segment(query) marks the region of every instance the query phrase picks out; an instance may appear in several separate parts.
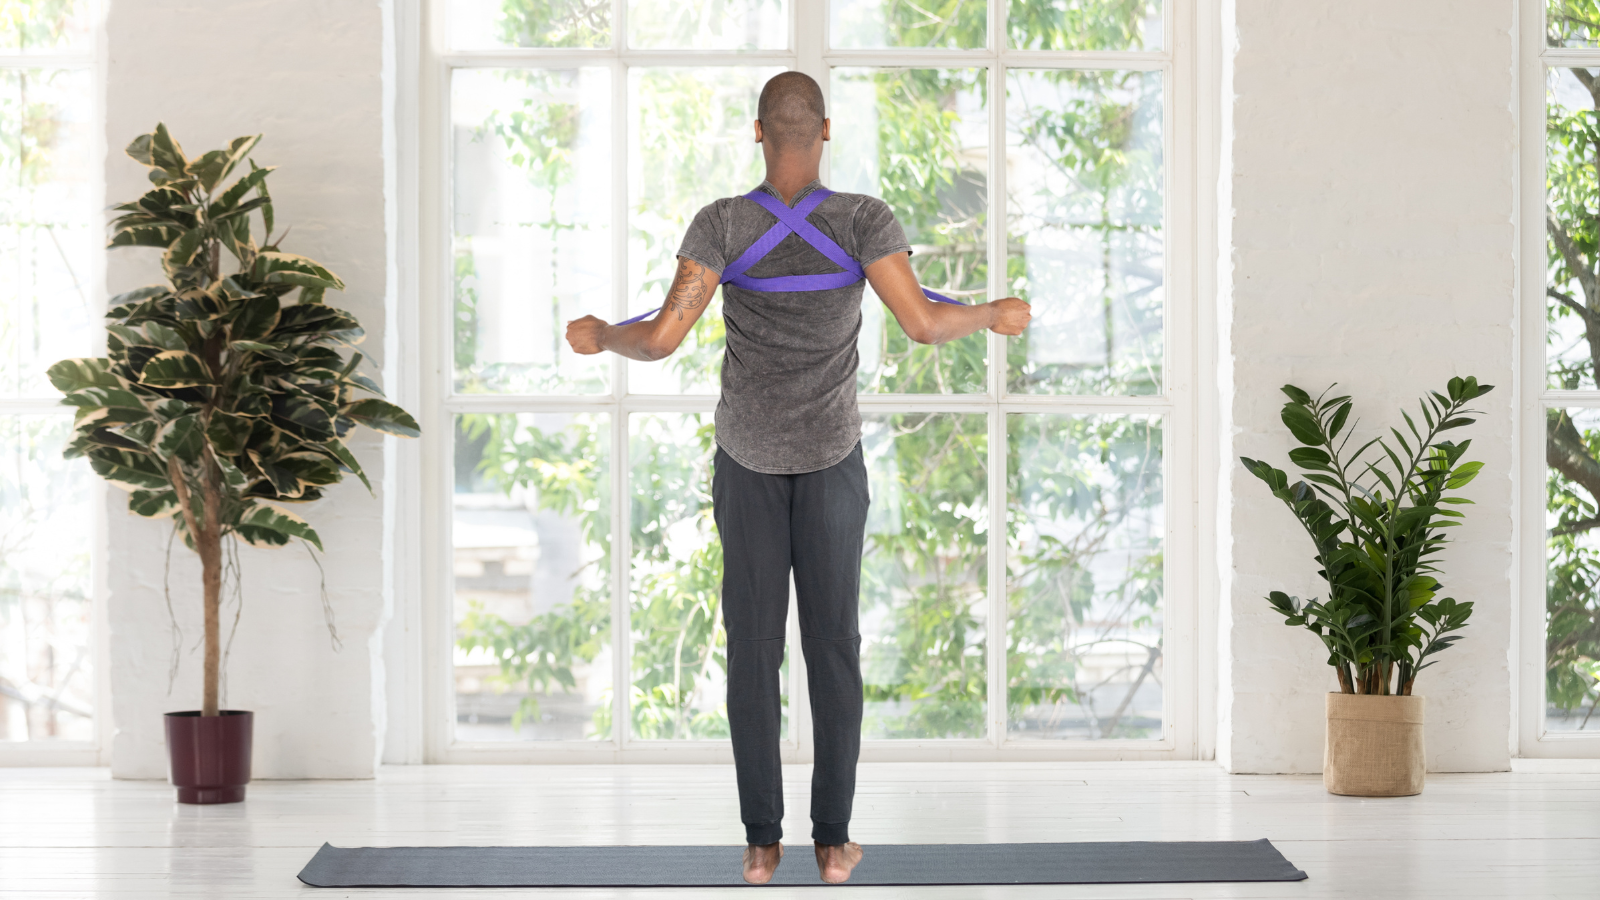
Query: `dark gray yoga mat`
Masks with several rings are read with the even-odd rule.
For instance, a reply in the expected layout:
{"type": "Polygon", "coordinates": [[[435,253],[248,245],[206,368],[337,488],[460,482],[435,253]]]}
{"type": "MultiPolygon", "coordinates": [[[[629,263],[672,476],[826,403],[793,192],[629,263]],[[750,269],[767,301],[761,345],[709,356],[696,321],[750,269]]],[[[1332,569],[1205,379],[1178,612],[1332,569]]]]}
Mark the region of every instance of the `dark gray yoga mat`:
{"type": "MultiPolygon", "coordinates": [[[[912,845],[869,845],[848,883],[852,885],[965,885],[1299,881],[1307,878],[1264,839],[1255,841],[1032,843],[912,845]]],[[[325,843],[299,874],[301,882],[317,887],[745,887],[741,874],[742,846],[465,847],[336,848],[325,843]]],[[[790,848],[771,883],[775,885],[821,885],[809,842],[790,848]]]]}

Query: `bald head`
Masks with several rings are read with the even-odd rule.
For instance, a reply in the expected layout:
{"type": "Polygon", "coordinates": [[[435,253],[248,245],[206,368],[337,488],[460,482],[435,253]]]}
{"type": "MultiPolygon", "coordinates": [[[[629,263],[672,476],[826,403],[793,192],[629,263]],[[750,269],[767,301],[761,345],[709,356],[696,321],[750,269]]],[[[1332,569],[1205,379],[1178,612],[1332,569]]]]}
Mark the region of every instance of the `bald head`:
{"type": "Polygon", "coordinates": [[[775,76],[766,83],[761,93],[758,108],[758,118],[761,123],[764,141],[780,152],[810,149],[822,136],[825,111],[822,91],[815,80],[802,72],[790,71],[775,76]]]}

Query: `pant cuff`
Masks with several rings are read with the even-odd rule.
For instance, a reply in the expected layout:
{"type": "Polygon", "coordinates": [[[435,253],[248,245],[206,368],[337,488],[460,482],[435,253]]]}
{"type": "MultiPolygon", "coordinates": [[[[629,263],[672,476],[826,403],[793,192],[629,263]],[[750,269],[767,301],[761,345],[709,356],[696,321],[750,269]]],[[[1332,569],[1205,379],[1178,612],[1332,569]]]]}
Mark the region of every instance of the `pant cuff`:
{"type": "Polygon", "coordinates": [[[842,823],[831,823],[813,822],[812,838],[815,842],[828,845],[841,845],[849,842],[848,827],[848,822],[842,823]]]}
{"type": "Polygon", "coordinates": [[[782,836],[781,822],[753,824],[746,823],[747,844],[755,845],[767,845],[780,841],[782,836]]]}

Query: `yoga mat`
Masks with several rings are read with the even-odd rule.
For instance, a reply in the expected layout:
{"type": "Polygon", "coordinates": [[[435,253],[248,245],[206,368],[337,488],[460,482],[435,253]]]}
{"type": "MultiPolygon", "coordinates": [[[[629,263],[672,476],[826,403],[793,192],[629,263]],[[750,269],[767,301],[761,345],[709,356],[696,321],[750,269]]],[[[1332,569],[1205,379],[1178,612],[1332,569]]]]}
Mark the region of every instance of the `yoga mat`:
{"type": "MultiPolygon", "coordinates": [[[[848,885],[967,885],[1298,881],[1307,878],[1264,839],[1255,841],[1032,843],[902,845],[868,845],[848,885]]],[[[745,887],[741,876],[742,846],[454,847],[337,848],[325,843],[299,874],[301,882],[317,887],[745,887]]],[[[810,841],[790,846],[770,885],[821,885],[810,841]]]]}

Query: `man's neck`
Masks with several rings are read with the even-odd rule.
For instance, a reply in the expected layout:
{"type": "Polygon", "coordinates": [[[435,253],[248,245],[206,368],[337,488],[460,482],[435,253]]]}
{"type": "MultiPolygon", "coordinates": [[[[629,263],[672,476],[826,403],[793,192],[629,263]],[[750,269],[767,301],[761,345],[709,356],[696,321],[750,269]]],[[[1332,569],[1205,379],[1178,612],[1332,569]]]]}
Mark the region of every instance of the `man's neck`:
{"type": "Polygon", "coordinates": [[[791,205],[796,194],[814,181],[819,180],[819,167],[813,163],[810,167],[781,165],[769,166],[766,177],[767,182],[776,190],[786,205],[791,205]]]}

